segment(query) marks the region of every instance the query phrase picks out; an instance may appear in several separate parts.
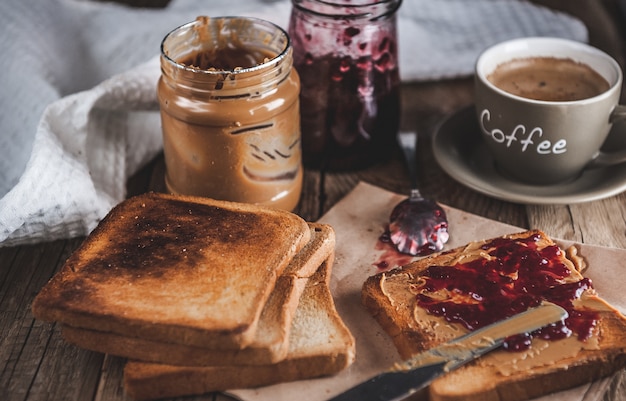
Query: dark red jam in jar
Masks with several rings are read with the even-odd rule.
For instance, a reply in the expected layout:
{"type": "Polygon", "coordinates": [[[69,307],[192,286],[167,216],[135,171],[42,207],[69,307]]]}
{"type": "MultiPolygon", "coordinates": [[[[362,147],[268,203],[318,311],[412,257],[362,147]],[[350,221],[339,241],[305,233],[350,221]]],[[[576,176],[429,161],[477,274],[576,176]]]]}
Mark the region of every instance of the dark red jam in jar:
{"type": "Polygon", "coordinates": [[[557,246],[549,246],[539,249],[536,235],[527,238],[515,239],[498,239],[482,246],[493,258],[479,258],[466,263],[460,263],[452,268],[448,266],[430,266],[424,274],[425,283],[417,299],[419,305],[427,310],[431,314],[444,317],[447,321],[461,324],[469,330],[474,330],[521,312],[538,305],[545,300],[559,305],[568,311],[569,317],[563,321],[546,327],[530,334],[511,337],[505,341],[504,348],[513,351],[528,349],[532,337],[542,338],[548,340],[558,340],[574,334],[582,342],[590,337],[599,317],[596,311],[574,308],[573,301],[580,298],[582,292],[593,287],[591,281],[586,278],[575,281],[569,279],[570,271],[560,258],[562,250],[557,246]],[[451,299],[442,299],[430,295],[441,290],[445,290],[460,294],[469,302],[457,302],[451,299]]]}
{"type": "Polygon", "coordinates": [[[399,125],[400,102],[396,23],[396,12],[401,4],[401,0],[292,0],[292,11],[288,32],[292,40],[294,55],[294,66],[301,78],[300,102],[303,161],[306,166],[334,170],[345,170],[362,168],[388,158],[393,148],[399,125]]]}

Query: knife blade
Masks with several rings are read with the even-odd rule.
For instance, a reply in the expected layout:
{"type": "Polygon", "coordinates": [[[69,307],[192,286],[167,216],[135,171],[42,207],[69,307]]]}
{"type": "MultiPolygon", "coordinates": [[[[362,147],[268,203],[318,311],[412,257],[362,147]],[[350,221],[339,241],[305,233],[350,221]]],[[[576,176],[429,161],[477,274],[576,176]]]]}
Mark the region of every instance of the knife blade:
{"type": "Polygon", "coordinates": [[[400,400],[416,392],[425,387],[436,378],[461,366],[501,346],[506,338],[514,335],[531,332],[550,324],[560,321],[568,316],[567,311],[561,307],[552,303],[545,302],[539,306],[474,331],[421,353],[361,383],[330,399],[329,401],[393,401],[400,400]]]}

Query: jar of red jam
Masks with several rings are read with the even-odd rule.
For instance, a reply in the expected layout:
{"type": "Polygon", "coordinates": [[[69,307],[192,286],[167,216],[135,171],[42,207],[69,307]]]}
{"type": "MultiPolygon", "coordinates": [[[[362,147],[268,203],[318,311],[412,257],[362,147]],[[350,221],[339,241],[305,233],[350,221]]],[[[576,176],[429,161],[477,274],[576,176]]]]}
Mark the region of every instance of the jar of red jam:
{"type": "Polygon", "coordinates": [[[161,64],[162,74],[158,84],[158,97],[160,102],[166,172],[165,179],[167,190],[172,193],[265,205],[293,211],[299,201],[303,176],[299,110],[300,77],[292,67],[293,58],[290,38],[284,30],[269,22],[254,18],[232,17],[217,18],[199,17],[194,21],[176,28],[165,37],[161,46],[161,64]]]}
{"type": "Polygon", "coordinates": [[[304,165],[311,167],[334,170],[345,170],[365,167],[389,157],[394,146],[399,125],[400,103],[399,76],[397,49],[396,13],[401,4],[401,0],[292,0],[292,8],[288,31],[294,46],[294,65],[300,75],[301,83],[300,107],[304,165]]]}

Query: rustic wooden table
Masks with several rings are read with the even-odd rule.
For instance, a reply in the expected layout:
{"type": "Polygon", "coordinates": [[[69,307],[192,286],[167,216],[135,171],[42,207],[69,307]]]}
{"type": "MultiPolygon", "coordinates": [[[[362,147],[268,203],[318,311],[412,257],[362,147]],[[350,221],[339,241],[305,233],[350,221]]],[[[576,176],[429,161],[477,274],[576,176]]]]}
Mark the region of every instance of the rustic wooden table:
{"type": "MultiPolygon", "coordinates": [[[[83,239],[77,238],[34,245],[0,248],[0,400],[127,400],[122,388],[122,359],[83,350],[65,343],[55,325],[34,320],[30,311],[30,305],[35,295],[83,239]]],[[[526,228],[541,228],[553,237],[612,247],[626,248],[626,193],[589,203],[562,205],[525,205],[494,199],[474,191],[455,181],[443,172],[436,162],[431,151],[429,135],[445,116],[473,102],[471,79],[451,81],[405,85],[403,89],[403,128],[419,128],[422,137],[418,151],[419,177],[423,194],[453,207],[498,221],[526,228]]],[[[359,171],[344,173],[306,171],[302,200],[296,212],[309,221],[315,221],[362,180],[392,191],[408,193],[408,175],[399,150],[393,160],[359,171]]],[[[540,3],[567,10],[582,19],[589,26],[591,43],[611,53],[623,64],[625,56],[619,23],[612,18],[621,17],[614,1],[573,1],[541,0],[540,3]]],[[[160,156],[128,181],[128,196],[149,190],[162,188],[163,160],[160,156]]],[[[626,371],[622,370],[611,378],[604,392],[604,400],[626,400],[626,371]]],[[[223,399],[219,394],[188,398],[195,400],[223,399]]]]}

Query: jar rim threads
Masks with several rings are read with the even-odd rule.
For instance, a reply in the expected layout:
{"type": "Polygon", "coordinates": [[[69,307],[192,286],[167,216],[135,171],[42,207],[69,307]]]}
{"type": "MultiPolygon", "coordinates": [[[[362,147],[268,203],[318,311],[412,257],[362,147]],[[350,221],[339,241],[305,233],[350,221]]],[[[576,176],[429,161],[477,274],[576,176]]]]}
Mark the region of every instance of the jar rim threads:
{"type": "Polygon", "coordinates": [[[176,77],[179,86],[191,92],[211,92],[213,97],[225,99],[241,97],[240,88],[247,87],[258,87],[263,91],[278,84],[288,76],[292,60],[292,45],[290,37],[284,29],[273,23],[262,19],[251,17],[213,17],[199,16],[195,20],[179,26],[168,33],[161,42],[161,69],[170,76],[176,77]],[[241,49],[245,50],[245,58],[241,57],[241,49]]]}
{"type": "Polygon", "coordinates": [[[337,0],[292,0],[293,7],[319,17],[326,18],[333,20],[346,20],[350,21],[361,20],[374,21],[393,16],[400,7],[403,0],[369,0],[358,4],[337,0]],[[338,13],[340,9],[344,11],[339,17],[338,13]]]}
{"type": "Polygon", "coordinates": [[[291,50],[291,40],[287,32],[279,26],[269,21],[258,18],[229,16],[221,17],[213,17],[199,16],[195,20],[181,25],[171,30],[163,39],[160,46],[161,55],[176,68],[202,74],[213,75],[240,75],[265,69],[268,65],[281,62],[291,50]],[[201,68],[180,63],[180,57],[171,56],[166,49],[168,42],[177,39],[188,39],[185,35],[194,29],[200,37],[199,43],[206,43],[206,39],[213,38],[211,43],[217,43],[221,41],[240,40],[232,33],[241,28],[252,29],[253,26],[267,29],[268,37],[275,37],[274,32],[280,32],[278,39],[271,39],[271,42],[266,42],[267,48],[272,50],[276,55],[252,66],[225,69],[217,68],[201,68]],[[204,33],[198,30],[203,28],[212,29],[211,33],[204,33]],[[271,44],[277,44],[277,48],[272,48],[271,44]]]}

